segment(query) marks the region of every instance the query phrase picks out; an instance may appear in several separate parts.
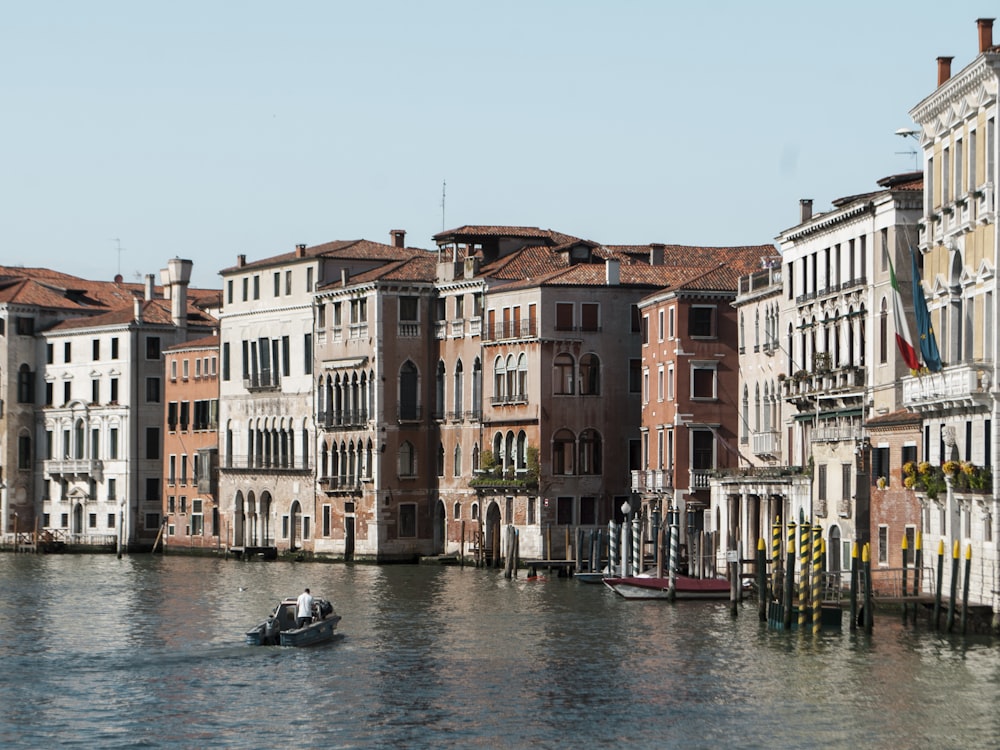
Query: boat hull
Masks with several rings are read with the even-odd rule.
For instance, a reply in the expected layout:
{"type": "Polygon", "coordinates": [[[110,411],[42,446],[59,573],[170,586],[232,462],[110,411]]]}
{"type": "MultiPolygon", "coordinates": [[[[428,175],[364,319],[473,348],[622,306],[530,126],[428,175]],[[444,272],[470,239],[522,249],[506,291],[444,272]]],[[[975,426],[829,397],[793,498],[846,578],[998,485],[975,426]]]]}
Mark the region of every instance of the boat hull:
{"type": "Polygon", "coordinates": [[[268,646],[275,645],[299,647],[309,646],[331,640],[342,617],[334,612],[331,604],[323,599],[316,599],[315,616],[312,622],[301,628],[296,627],[296,615],[297,603],[295,598],[289,598],[280,602],[267,620],[261,622],[245,633],[245,643],[254,646],[268,646]]]}
{"type": "MultiPolygon", "coordinates": [[[[625,599],[671,599],[670,579],[666,578],[636,576],[636,577],[604,578],[604,584],[625,599]]],[[[673,598],[681,600],[694,599],[729,599],[731,595],[730,583],[724,579],[699,579],[682,576],[677,576],[673,598]]]]}
{"type": "Polygon", "coordinates": [[[333,615],[325,619],[309,624],[302,628],[285,630],[280,633],[280,645],[298,647],[309,646],[324,642],[332,639],[337,625],[342,617],[338,615],[333,615]]]}

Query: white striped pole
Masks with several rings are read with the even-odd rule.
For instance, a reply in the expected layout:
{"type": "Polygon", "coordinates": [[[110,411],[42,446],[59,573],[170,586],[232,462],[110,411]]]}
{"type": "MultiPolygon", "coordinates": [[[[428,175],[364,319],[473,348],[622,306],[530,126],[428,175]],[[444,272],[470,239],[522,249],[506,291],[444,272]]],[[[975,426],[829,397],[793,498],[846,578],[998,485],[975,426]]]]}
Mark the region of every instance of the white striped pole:
{"type": "Polygon", "coordinates": [[[608,569],[611,576],[617,576],[619,559],[619,537],[615,522],[612,520],[608,523],[609,529],[609,552],[608,569]]]}
{"type": "Polygon", "coordinates": [[[641,518],[637,512],[632,521],[632,574],[637,577],[642,572],[643,556],[643,549],[641,537],[641,518]]]}

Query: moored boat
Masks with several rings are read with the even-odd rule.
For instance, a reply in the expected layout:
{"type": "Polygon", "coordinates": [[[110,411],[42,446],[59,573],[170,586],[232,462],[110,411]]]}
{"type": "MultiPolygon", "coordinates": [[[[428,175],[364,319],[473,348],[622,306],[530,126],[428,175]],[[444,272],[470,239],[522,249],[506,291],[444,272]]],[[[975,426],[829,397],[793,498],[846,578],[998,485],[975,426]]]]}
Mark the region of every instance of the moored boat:
{"type": "MultiPolygon", "coordinates": [[[[633,577],[605,578],[603,583],[625,599],[667,599],[671,598],[669,577],[641,576],[631,576],[633,577]]],[[[718,578],[701,579],[678,575],[675,579],[674,599],[728,599],[732,593],[729,580],[718,578]]]]}
{"type": "Polygon", "coordinates": [[[297,598],[286,598],[279,603],[268,618],[246,632],[245,640],[248,645],[256,645],[309,646],[332,639],[341,616],[335,613],[332,604],[327,600],[315,598],[312,621],[299,628],[296,621],[297,598]]]}

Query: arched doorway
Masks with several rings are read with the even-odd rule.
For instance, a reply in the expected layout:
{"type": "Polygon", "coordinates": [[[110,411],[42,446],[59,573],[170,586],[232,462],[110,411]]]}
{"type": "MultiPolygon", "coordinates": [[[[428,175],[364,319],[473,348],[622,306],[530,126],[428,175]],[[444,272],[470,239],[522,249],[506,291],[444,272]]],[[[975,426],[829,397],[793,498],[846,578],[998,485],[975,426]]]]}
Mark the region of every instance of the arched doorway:
{"type": "Polygon", "coordinates": [[[446,511],[443,499],[439,498],[435,505],[433,527],[433,542],[432,555],[440,555],[444,554],[447,540],[447,526],[446,511]]]}
{"type": "Polygon", "coordinates": [[[495,501],[491,501],[487,510],[485,527],[484,532],[484,541],[486,545],[486,557],[488,564],[499,568],[501,555],[501,513],[499,505],[495,501]]]}
{"type": "Polygon", "coordinates": [[[260,527],[258,531],[261,541],[262,546],[274,546],[273,532],[271,520],[272,496],[268,490],[261,493],[259,502],[258,521],[260,527]]]}
{"type": "Polygon", "coordinates": [[[236,547],[243,547],[245,543],[245,523],[246,519],[243,495],[241,491],[237,491],[234,502],[233,524],[234,528],[233,545],[236,547]]]}
{"type": "Polygon", "coordinates": [[[81,503],[77,503],[73,508],[72,521],[72,527],[71,532],[78,535],[83,533],[83,506],[81,503]]]}
{"type": "Polygon", "coordinates": [[[289,514],[289,550],[294,551],[297,547],[297,531],[301,515],[301,507],[298,500],[292,502],[289,514]]]}
{"type": "Polygon", "coordinates": [[[841,542],[841,532],[838,525],[832,525],[829,530],[829,539],[827,559],[828,559],[828,572],[834,574],[840,574],[842,569],[841,542]]]}

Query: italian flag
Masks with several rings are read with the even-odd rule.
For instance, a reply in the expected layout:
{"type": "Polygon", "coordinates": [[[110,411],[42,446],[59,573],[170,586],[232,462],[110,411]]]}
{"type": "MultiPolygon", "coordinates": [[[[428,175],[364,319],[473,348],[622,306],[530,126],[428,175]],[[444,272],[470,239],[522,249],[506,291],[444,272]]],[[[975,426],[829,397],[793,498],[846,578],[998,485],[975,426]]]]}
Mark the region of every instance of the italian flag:
{"type": "Polygon", "coordinates": [[[893,293],[893,310],[896,341],[900,352],[907,366],[911,371],[920,369],[920,365],[916,349],[914,348],[909,329],[903,309],[902,299],[892,263],[890,257],[889,261],[891,282],[893,293]]]}

